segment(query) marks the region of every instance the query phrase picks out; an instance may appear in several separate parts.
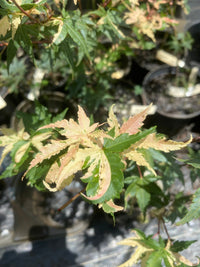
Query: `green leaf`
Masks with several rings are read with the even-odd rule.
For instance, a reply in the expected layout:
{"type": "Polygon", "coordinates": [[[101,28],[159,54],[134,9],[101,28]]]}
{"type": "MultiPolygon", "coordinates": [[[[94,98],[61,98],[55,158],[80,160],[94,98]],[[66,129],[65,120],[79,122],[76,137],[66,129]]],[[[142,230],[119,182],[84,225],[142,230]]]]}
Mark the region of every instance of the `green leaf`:
{"type": "Polygon", "coordinates": [[[12,62],[15,56],[16,56],[17,50],[12,39],[9,41],[9,42],[6,53],[7,55],[7,69],[9,73],[9,69],[10,65],[12,62]]]}
{"type": "Polygon", "coordinates": [[[14,41],[15,46],[19,48],[20,47],[21,47],[25,50],[27,54],[33,58],[32,43],[30,39],[29,32],[27,30],[26,26],[22,25],[19,25],[15,34],[14,41]]]}
{"type": "Polygon", "coordinates": [[[134,182],[128,186],[128,187],[125,193],[125,202],[127,207],[127,203],[128,199],[133,198],[131,197],[136,197],[138,204],[142,212],[144,213],[147,206],[150,201],[151,197],[151,196],[143,187],[144,184],[145,186],[148,182],[144,179],[139,178],[141,177],[136,177],[134,182]]]}
{"type": "Polygon", "coordinates": [[[184,196],[182,192],[178,192],[180,193],[176,194],[175,198],[173,202],[170,206],[169,212],[168,213],[166,217],[173,225],[177,219],[178,218],[182,218],[186,215],[187,211],[186,204],[190,202],[191,196],[184,196]]]}
{"type": "Polygon", "coordinates": [[[172,252],[176,252],[183,251],[183,250],[188,248],[191,244],[195,243],[197,240],[187,241],[177,241],[179,240],[175,241],[171,247],[170,248],[170,249],[172,252]]]}
{"type": "Polygon", "coordinates": [[[12,11],[17,12],[18,10],[18,9],[14,4],[10,4],[5,0],[0,0],[0,5],[1,7],[10,11],[12,11]]]}
{"type": "Polygon", "coordinates": [[[96,193],[98,189],[99,185],[99,179],[98,175],[99,169],[99,165],[97,166],[96,167],[93,172],[93,176],[89,178],[87,179],[88,184],[86,188],[87,195],[90,196],[94,196],[96,193]],[[89,179],[89,182],[88,180],[89,179]]]}
{"type": "Polygon", "coordinates": [[[66,25],[67,23],[65,19],[63,22],[63,24],[59,25],[58,29],[59,33],[54,42],[57,46],[58,45],[66,38],[68,32],[67,29],[66,25]]]}
{"type": "Polygon", "coordinates": [[[142,188],[138,188],[137,193],[136,191],[136,196],[138,204],[142,212],[144,213],[147,206],[150,200],[151,196],[147,191],[142,188]]]}
{"type": "Polygon", "coordinates": [[[75,70],[75,66],[73,56],[73,51],[70,47],[67,40],[66,39],[62,41],[64,42],[61,42],[60,46],[60,50],[64,55],[70,66],[73,70],[74,72],[75,70]]]}
{"type": "Polygon", "coordinates": [[[192,203],[187,214],[186,215],[186,216],[177,223],[175,224],[178,225],[184,224],[194,219],[198,219],[196,218],[200,217],[200,187],[195,193],[193,197],[192,203]]]}
{"type": "Polygon", "coordinates": [[[68,108],[65,109],[60,113],[57,115],[53,117],[52,122],[60,121],[60,120],[64,119],[66,114],[68,110],[68,108]]]}
{"type": "Polygon", "coordinates": [[[148,135],[154,132],[155,132],[155,127],[152,127],[152,128],[139,132],[136,134],[135,135],[123,134],[120,135],[116,138],[114,140],[105,138],[104,145],[104,149],[110,152],[121,152],[128,148],[133,144],[140,140],[140,139],[144,138],[148,135]]]}
{"type": "Polygon", "coordinates": [[[162,263],[162,258],[163,258],[161,253],[159,252],[161,251],[154,251],[156,252],[152,252],[149,257],[146,263],[146,267],[160,267],[162,266],[161,261],[162,263]]]}
{"type": "Polygon", "coordinates": [[[90,59],[90,56],[88,52],[88,49],[86,41],[80,32],[76,30],[76,29],[73,24],[71,19],[69,18],[64,20],[64,24],[67,31],[67,32],[73,40],[74,42],[78,44],[81,49],[82,50],[83,50],[85,55],[90,59]]]}
{"type": "Polygon", "coordinates": [[[111,182],[106,192],[100,199],[92,201],[92,203],[96,204],[105,202],[111,199],[118,198],[120,197],[120,192],[121,194],[124,184],[124,178],[122,170],[123,170],[124,166],[119,155],[114,153],[109,152],[105,152],[105,154],[109,162],[111,170],[111,182]]]}

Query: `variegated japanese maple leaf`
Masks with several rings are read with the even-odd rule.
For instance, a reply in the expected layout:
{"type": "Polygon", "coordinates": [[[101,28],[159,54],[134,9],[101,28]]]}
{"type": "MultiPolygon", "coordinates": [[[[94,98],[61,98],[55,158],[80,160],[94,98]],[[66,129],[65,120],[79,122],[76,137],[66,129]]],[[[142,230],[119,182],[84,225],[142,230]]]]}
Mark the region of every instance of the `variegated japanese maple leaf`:
{"type": "Polygon", "coordinates": [[[12,129],[6,128],[4,128],[0,129],[3,135],[5,136],[0,136],[0,147],[3,147],[3,150],[0,161],[0,166],[8,153],[13,152],[14,156],[14,163],[19,163],[22,159],[23,157],[31,147],[34,147],[39,150],[43,146],[42,142],[47,139],[51,136],[51,132],[38,132],[32,136],[27,132],[25,130],[22,121],[20,121],[19,126],[19,130],[18,132],[12,129]]]}
{"type": "Polygon", "coordinates": [[[135,228],[135,237],[130,237],[121,241],[119,244],[124,245],[130,246],[135,248],[134,252],[128,260],[124,263],[117,267],[121,267],[134,266],[140,259],[141,263],[141,266],[167,266],[172,267],[179,266],[199,266],[198,264],[194,264],[179,253],[181,251],[185,249],[190,245],[196,241],[176,241],[173,243],[168,240],[167,242],[160,237],[158,241],[151,236],[147,236],[141,231],[135,228]]]}
{"type": "Polygon", "coordinates": [[[124,186],[124,179],[123,172],[126,160],[134,160],[138,165],[147,167],[152,173],[156,174],[146,158],[143,152],[146,149],[152,148],[167,152],[179,149],[190,143],[191,139],[187,142],[176,142],[156,135],[155,127],[145,130],[142,129],[143,123],[150,108],[150,106],[138,114],[130,118],[120,126],[112,108],[110,110],[107,122],[108,126],[107,130],[99,129],[99,123],[90,124],[90,120],[87,116],[83,109],[79,105],[78,110],[78,122],[72,119],[59,121],[44,126],[39,129],[56,129],[62,137],[59,139],[53,139],[47,144],[40,148],[39,152],[35,156],[25,174],[30,179],[34,179],[33,175],[40,176],[45,176],[43,182],[47,189],[54,192],[63,188],[71,183],[74,177],[78,172],[83,183],[87,183],[86,191],[86,195],[81,195],[93,203],[98,204],[107,212],[114,212],[124,209],[114,203],[114,199],[119,198],[124,186]],[[39,166],[48,166],[46,173],[41,175],[39,166]]]}

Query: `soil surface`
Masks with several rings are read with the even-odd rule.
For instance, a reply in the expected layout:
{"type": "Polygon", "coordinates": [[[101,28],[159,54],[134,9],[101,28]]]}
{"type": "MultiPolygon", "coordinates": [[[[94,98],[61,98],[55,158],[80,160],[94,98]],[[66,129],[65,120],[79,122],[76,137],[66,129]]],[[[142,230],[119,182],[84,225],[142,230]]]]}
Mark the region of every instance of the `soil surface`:
{"type": "MultiPolygon", "coordinates": [[[[144,94],[145,100],[148,104],[153,103],[157,105],[158,111],[164,113],[182,115],[186,115],[194,113],[199,111],[200,103],[200,94],[187,97],[174,97],[169,94],[169,90],[170,86],[184,87],[184,80],[187,81],[187,76],[185,79],[184,76],[185,74],[181,72],[176,75],[174,68],[163,68],[155,73],[151,73],[148,77],[144,82],[144,94]],[[178,76],[178,81],[177,79],[178,76]]],[[[197,82],[200,83],[200,79],[198,76],[197,82]]]]}

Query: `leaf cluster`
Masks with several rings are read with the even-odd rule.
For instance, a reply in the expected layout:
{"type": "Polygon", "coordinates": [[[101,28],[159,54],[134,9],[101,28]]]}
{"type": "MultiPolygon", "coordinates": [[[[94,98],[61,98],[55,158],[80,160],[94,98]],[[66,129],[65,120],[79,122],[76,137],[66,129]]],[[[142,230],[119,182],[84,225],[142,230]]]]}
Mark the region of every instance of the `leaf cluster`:
{"type": "MultiPolygon", "coordinates": [[[[77,173],[81,174],[80,178],[82,182],[87,184],[84,198],[101,207],[107,212],[112,213],[123,209],[123,207],[114,204],[114,199],[119,198],[124,188],[124,176],[123,172],[126,168],[127,161],[133,161],[139,166],[146,168],[152,173],[152,176],[143,179],[133,178],[125,194],[125,199],[135,196],[139,201],[140,208],[144,212],[148,203],[153,200],[153,192],[158,195],[159,188],[154,182],[156,173],[149,159],[148,153],[149,149],[153,149],[167,152],[176,150],[186,146],[191,140],[187,142],[176,142],[165,138],[156,134],[155,127],[146,130],[141,128],[150,107],[138,114],[130,118],[120,126],[111,107],[107,121],[108,129],[99,129],[99,123],[90,124],[90,120],[87,116],[83,109],[79,105],[78,112],[78,123],[73,119],[65,120],[57,120],[66,113],[65,112],[52,120],[51,116],[46,113],[46,109],[38,104],[35,115],[20,114],[23,118],[24,125],[22,129],[16,133],[3,129],[2,132],[9,135],[0,137],[1,146],[4,146],[3,159],[7,153],[11,152],[13,173],[19,171],[19,166],[27,167],[27,163],[30,163],[24,175],[29,180],[30,184],[35,185],[39,183],[44,185],[47,189],[54,192],[61,189],[70,184],[77,173]]],[[[10,174],[10,166],[1,177],[10,174]]]]}
{"type": "Polygon", "coordinates": [[[193,243],[197,241],[176,241],[170,242],[172,241],[162,239],[160,235],[158,240],[157,240],[151,236],[147,236],[141,231],[137,229],[134,230],[136,237],[131,237],[120,242],[121,245],[127,245],[136,248],[130,259],[124,263],[119,266],[120,267],[132,266],[140,260],[141,260],[141,266],[164,266],[168,267],[181,266],[194,266],[192,263],[179,253],[181,251],[189,247],[193,243]]]}
{"type": "MultiPolygon", "coordinates": [[[[88,9],[88,4],[83,1],[78,1],[72,10],[69,8],[70,4],[68,1],[52,1],[50,2],[45,0],[36,2],[32,0],[13,0],[8,3],[6,0],[1,0],[0,3],[1,26],[0,31],[0,44],[6,54],[7,68],[11,72],[11,63],[18,54],[28,55],[38,69],[39,67],[45,74],[46,79],[41,83],[40,88],[43,88],[45,83],[51,85],[52,76],[55,76],[55,72],[67,82],[65,87],[69,93],[69,97],[73,97],[77,100],[82,99],[81,105],[85,105],[86,102],[90,103],[89,110],[93,111],[109,97],[108,91],[116,78],[124,75],[122,70],[119,68],[118,63],[124,55],[134,57],[134,48],[141,49],[152,49],[155,45],[156,40],[155,35],[156,31],[165,28],[175,22],[171,19],[167,20],[170,15],[169,9],[173,9],[175,4],[182,5],[181,1],[175,1],[174,5],[169,5],[163,0],[158,5],[149,1],[104,1],[100,3],[97,1],[93,10],[88,9]],[[133,18],[137,18],[134,22],[130,22],[133,18]],[[43,53],[47,59],[44,61],[43,53]],[[160,20],[160,24],[155,22],[160,20]]],[[[30,88],[35,86],[30,77],[29,83],[24,86],[30,88]]],[[[55,79],[52,84],[56,84],[55,79]]]]}

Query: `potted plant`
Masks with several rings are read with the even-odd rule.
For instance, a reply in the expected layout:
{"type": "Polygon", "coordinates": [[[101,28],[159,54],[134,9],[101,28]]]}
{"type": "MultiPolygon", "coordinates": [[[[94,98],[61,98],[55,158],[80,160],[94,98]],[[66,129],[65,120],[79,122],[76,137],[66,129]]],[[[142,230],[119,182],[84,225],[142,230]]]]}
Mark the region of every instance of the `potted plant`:
{"type": "MultiPolygon", "coordinates": [[[[18,132],[3,127],[1,131],[4,135],[0,137],[0,145],[4,147],[1,162],[9,152],[12,160],[5,171],[1,174],[1,178],[6,178],[23,172],[23,178],[29,185],[39,190],[54,192],[64,190],[77,178],[83,186],[77,195],[114,217],[115,213],[123,210],[126,202],[128,206],[129,198],[136,199],[144,217],[148,209],[155,207],[154,214],[164,226],[165,207],[171,204],[170,193],[159,187],[158,182],[161,178],[156,175],[157,166],[154,161],[159,161],[162,167],[162,161],[169,162],[159,151],[167,152],[178,150],[187,146],[194,140],[190,137],[187,141],[179,142],[168,140],[162,135],[157,134],[155,127],[148,129],[142,127],[151,106],[120,124],[111,107],[105,123],[94,122],[92,117],[89,118],[83,108],[79,105],[76,119],[72,117],[63,119],[63,113],[58,117],[52,118],[45,109],[37,109],[38,113],[30,116],[26,114],[20,114],[22,119],[19,124],[18,132]],[[126,172],[133,174],[125,177],[126,172]],[[125,194],[125,202],[121,198],[125,194]]],[[[70,95],[82,96],[87,95],[89,89],[93,98],[98,95],[92,79],[97,70],[97,76],[102,85],[109,80],[109,76],[115,69],[115,62],[124,52],[120,50],[127,41],[130,48],[147,44],[145,35],[155,41],[154,32],[167,23],[172,24],[174,20],[163,14],[163,8],[170,9],[167,1],[123,1],[103,1],[96,10],[84,13],[81,9],[65,11],[65,2],[56,2],[52,7],[43,2],[9,2],[2,0],[1,5],[3,11],[1,21],[6,26],[0,31],[1,44],[7,52],[7,64],[8,70],[19,46],[32,58],[39,57],[38,52],[40,47],[53,50],[54,58],[64,56],[71,71],[68,77],[70,95]],[[107,36],[112,43],[107,50],[104,41],[107,36]],[[106,51],[106,59],[102,55],[102,51],[106,51]],[[102,68],[107,65],[108,69],[102,68]]],[[[177,252],[187,247],[190,243],[178,241],[178,248],[173,244],[169,235],[166,241],[159,234],[159,243],[151,241],[158,248],[159,262],[164,261],[167,266],[186,263],[177,252]]],[[[189,211],[181,215],[186,215],[182,222],[187,222],[199,214],[198,208],[194,213],[189,211]]],[[[193,198],[192,209],[198,199],[198,193],[193,198]]],[[[71,203],[67,201],[59,210],[71,203]]],[[[137,231],[141,236],[145,239],[144,235],[137,231]]],[[[147,252],[145,244],[142,248],[147,252]]],[[[79,7],[82,2],[78,1],[79,7]]]]}
{"type": "Polygon", "coordinates": [[[147,74],[143,82],[143,99],[146,104],[153,102],[157,107],[156,114],[150,118],[148,123],[151,124],[151,120],[158,125],[158,130],[171,136],[172,136],[179,132],[184,126],[192,122],[199,114],[199,71],[198,66],[186,64],[184,60],[180,59],[186,54],[186,49],[191,49],[192,40],[188,32],[176,34],[178,36],[172,36],[168,46],[178,55],[177,57],[163,50],[158,50],[157,55],[157,59],[169,65],[163,65],[152,71],[147,74]]]}

